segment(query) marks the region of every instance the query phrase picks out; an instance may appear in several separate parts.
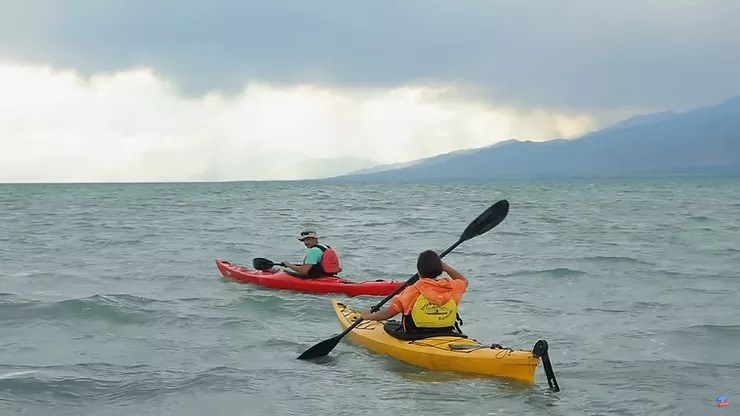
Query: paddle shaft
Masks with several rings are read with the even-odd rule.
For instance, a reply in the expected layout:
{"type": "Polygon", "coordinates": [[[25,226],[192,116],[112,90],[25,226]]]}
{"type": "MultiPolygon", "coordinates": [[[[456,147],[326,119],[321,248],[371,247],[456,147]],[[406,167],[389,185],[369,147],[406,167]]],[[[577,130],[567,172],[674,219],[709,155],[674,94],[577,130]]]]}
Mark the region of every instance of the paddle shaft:
{"type": "MultiPolygon", "coordinates": [[[[266,270],[276,266],[281,267],[287,267],[280,263],[276,263],[268,259],[264,258],[256,258],[254,259],[253,260],[253,267],[254,267],[258,270],[266,270]],[[257,262],[262,266],[258,267],[257,268],[256,261],[257,262]]],[[[297,266],[300,266],[304,264],[302,263],[298,264],[294,264],[297,266]]]]}
{"type": "MultiPolygon", "coordinates": [[[[384,304],[406,288],[407,287],[415,282],[419,278],[418,273],[415,273],[410,279],[405,282],[382,300],[369,311],[373,312],[377,312],[382,306],[384,304]]],[[[346,329],[339,335],[336,337],[340,338],[348,333],[364,320],[360,317],[351,325],[346,329]]],[[[442,253],[441,253],[439,257],[442,258],[466,240],[460,239],[458,241],[442,253]]]]}

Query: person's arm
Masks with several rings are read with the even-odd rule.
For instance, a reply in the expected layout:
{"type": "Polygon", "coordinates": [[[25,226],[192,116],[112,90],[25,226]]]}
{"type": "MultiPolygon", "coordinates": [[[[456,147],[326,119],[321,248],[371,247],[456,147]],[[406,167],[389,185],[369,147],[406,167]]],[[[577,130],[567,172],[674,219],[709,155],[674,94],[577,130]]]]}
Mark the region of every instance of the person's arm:
{"type": "Polygon", "coordinates": [[[312,264],[295,265],[291,263],[287,262],[282,262],[283,266],[303,275],[308,275],[309,272],[313,266],[312,264]]]}
{"type": "Polygon", "coordinates": [[[384,320],[392,318],[403,311],[403,299],[411,294],[416,289],[407,287],[399,294],[393,297],[389,306],[371,314],[370,309],[365,309],[361,314],[362,319],[375,320],[384,320]]]}
{"type": "Polygon", "coordinates": [[[461,280],[465,282],[467,285],[468,281],[467,278],[456,270],[447,264],[443,261],[442,260],[442,265],[443,271],[447,273],[453,280],[461,280]]]}
{"type": "Polygon", "coordinates": [[[322,254],[321,250],[317,247],[313,247],[308,250],[304,264],[300,265],[295,265],[289,262],[283,262],[284,266],[299,273],[307,276],[312,267],[318,263],[322,254]]]}

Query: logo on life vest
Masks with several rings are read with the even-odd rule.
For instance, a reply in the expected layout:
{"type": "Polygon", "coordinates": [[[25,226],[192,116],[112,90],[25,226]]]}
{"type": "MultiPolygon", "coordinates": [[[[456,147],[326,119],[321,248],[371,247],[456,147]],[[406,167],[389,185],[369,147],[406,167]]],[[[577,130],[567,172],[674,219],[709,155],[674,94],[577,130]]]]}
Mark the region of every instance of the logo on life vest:
{"type": "Polygon", "coordinates": [[[416,326],[421,328],[426,327],[435,328],[452,326],[455,324],[457,308],[456,303],[451,299],[443,305],[437,305],[428,300],[424,295],[420,294],[411,310],[411,317],[416,326]]]}
{"type": "Polygon", "coordinates": [[[439,306],[428,301],[423,303],[420,308],[423,313],[430,316],[435,316],[439,320],[444,320],[452,314],[452,311],[443,306],[439,306]]]}

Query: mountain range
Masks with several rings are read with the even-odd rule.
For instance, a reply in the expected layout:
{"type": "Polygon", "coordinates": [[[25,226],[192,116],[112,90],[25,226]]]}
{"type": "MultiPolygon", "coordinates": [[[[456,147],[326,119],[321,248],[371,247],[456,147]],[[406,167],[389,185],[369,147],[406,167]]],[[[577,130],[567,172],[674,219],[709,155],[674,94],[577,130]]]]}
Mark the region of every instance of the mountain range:
{"type": "Polygon", "coordinates": [[[325,179],[335,181],[422,181],[512,178],[569,178],[698,175],[740,175],[740,96],[717,104],[681,113],[670,111],[636,116],[574,139],[557,139],[541,142],[510,140],[483,148],[462,150],[414,161],[359,170],[325,179]]]}

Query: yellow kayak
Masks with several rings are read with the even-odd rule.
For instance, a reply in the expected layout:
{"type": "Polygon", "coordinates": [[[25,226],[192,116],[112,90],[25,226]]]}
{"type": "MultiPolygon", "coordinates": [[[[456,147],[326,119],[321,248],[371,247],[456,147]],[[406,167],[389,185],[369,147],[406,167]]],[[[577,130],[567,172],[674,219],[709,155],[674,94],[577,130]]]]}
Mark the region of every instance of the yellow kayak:
{"type": "MultiPolygon", "coordinates": [[[[518,350],[484,345],[464,335],[437,335],[419,339],[397,331],[400,327],[400,321],[395,320],[383,321],[374,321],[364,320],[347,334],[351,342],[362,346],[373,352],[389,355],[401,361],[424,368],[441,371],[451,371],[509,378],[533,384],[536,369],[540,362],[540,356],[547,360],[548,368],[547,345],[545,341],[540,341],[532,351],[518,350]],[[536,355],[534,351],[541,352],[536,355]]],[[[361,314],[338,301],[332,300],[334,310],[343,329],[348,328],[361,314]]]]}

